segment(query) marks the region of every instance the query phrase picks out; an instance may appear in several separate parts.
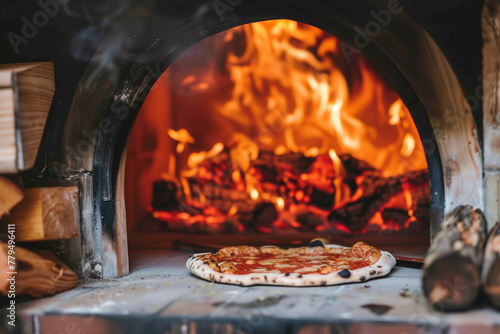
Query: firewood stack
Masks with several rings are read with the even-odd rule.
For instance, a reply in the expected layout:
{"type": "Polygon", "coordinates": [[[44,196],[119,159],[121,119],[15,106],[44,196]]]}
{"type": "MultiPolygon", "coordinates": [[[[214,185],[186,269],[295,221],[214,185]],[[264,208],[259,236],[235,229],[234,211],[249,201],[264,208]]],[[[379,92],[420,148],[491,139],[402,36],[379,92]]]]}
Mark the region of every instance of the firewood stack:
{"type": "Polygon", "coordinates": [[[484,246],[486,238],[486,222],[482,212],[469,206],[459,206],[446,216],[440,231],[433,241],[425,260],[423,278],[423,284],[424,292],[428,300],[434,308],[444,311],[458,311],[470,308],[478,298],[480,290],[480,280],[484,246]]]}
{"type": "Polygon", "coordinates": [[[500,310],[500,221],[495,225],[486,239],[487,224],[484,216],[480,209],[475,209],[470,206],[459,206],[446,215],[440,231],[430,247],[425,260],[423,276],[423,289],[428,302],[436,309],[442,311],[460,311],[470,309],[480,298],[482,289],[490,304],[500,310]]]}
{"type": "Polygon", "coordinates": [[[0,294],[9,295],[29,295],[35,297],[48,296],[75,287],[78,281],[76,274],[53,254],[45,250],[30,250],[30,242],[78,237],[79,227],[78,187],[47,187],[23,189],[23,182],[17,173],[33,168],[54,92],[54,74],[52,62],[36,63],[0,65],[0,229],[2,237],[0,241],[0,294]],[[23,241],[23,246],[18,245],[23,241]]]}
{"type": "MultiPolygon", "coordinates": [[[[413,171],[394,177],[387,177],[367,163],[347,154],[338,155],[337,171],[329,154],[323,154],[313,157],[307,157],[300,153],[292,153],[280,155],[265,151],[259,152],[258,157],[249,162],[246,171],[230,159],[230,149],[226,148],[216,155],[202,161],[198,164],[196,172],[191,174],[181,186],[170,180],[158,180],[153,185],[153,196],[152,205],[155,217],[167,223],[169,230],[188,228],[193,229],[203,222],[203,215],[208,207],[217,212],[217,218],[237,231],[239,222],[245,230],[256,230],[269,233],[283,208],[292,208],[290,214],[297,223],[293,228],[308,231],[342,225],[351,232],[358,232],[367,228],[371,219],[378,210],[387,221],[391,220],[402,226],[409,220],[408,208],[401,205],[397,207],[383,205],[396,202],[395,198],[403,198],[403,191],[410,191],[414,201],[415,207],[420,204],[429,205],[428,182],[428,174],[427,170],[413,171]],[[280,200],[282,208],[278,207],[276,199],[280,200]],[[180,216],[175,213],[179,211],[183,212],[180,216]],[[189,199],[183,195],[188,192],[189,199]],[[193,202],[196,207],[189,207],[193,202]],[[182,219],[188,220],[184,225],[182,219]],[[234,215],[227,215],[233,211],[234,215]]],[[[424,207],[416,213],[426,211],[424,207]]]]}

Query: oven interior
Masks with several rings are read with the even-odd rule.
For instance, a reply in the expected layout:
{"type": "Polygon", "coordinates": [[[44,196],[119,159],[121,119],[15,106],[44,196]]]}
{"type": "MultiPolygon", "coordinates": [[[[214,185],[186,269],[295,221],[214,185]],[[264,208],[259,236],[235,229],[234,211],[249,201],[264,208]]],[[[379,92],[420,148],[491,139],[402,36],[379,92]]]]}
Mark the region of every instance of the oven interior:
{"type": "Polygon", "coordinates": [[[302,245],[317,237],[346,245],[362,239],[399,251],[401,257],[412,255],[415,260],[421,261],[430,241],[430,206],[429,177],[425,151],[413,118],[399,95],[368,58],[362,54],[345,57],[343,50],[345,42],[323,30],[291,20],[269,20],[242,25],[204,39],[183,52],[155,82],[144,101],[128,141],[125,180],[125,200],[130,243],[134,243],[134,235],[161,234],[165,245],[171,243],[173,247],[191,246],[201,250],[213,250],[232,243],[265,245],[278,242],[282,246],[302,245]]]}

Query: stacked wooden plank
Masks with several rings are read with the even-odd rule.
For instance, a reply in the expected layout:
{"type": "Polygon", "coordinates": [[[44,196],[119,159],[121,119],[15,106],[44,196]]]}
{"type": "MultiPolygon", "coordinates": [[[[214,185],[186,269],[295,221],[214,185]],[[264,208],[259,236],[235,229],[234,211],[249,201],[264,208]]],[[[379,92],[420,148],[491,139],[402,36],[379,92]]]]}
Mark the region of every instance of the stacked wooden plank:
{"type": "Polygon", "coordinates": [[[0,240],[0,293],[7,295],[27,294],[36,297],[49,295],[75,287],[78,281],[76,274],[48,250],[29,250],[30,246],[19,246],[18,242],[26,242],[73,238],[78,236],[79,220],[78,192],[77,187],[46,187],[23,189],[23,181],[16,173],[31,168],[34,164],[54,92],[54,75],[52,63],[45,62],[39,63],[0,65],[0,229],[6,236],[5,240],[0,240]]]}

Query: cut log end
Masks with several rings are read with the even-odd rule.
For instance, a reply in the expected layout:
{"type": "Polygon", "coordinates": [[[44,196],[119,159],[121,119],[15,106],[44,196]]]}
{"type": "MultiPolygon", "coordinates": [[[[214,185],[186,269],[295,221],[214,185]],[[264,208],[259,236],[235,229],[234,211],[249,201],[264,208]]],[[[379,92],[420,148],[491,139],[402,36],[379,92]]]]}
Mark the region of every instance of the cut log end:
{"type": "Polygon", "coordinates": [[[478,267],[469,259],[462,257],[456,253],[443,257],[426,268],[423,278],[423,287],[424,293],[430,303],[436,310],[445,311],[460,311],[468,309],[474,304],[478,297],[480,289],[480,273],[478,267]]]}
{"type": "Polygon", "coordinates": [[[7,178],[0,176],[0,219],[4,215],[9,213],[10,210],[23,199],[23,193],[19,187],[7,178]]]}
{"type": "Polygon", "coordinates": [[[495,271],[492,271],[491,276],[489,279],[489,283],[485,284],[484,289],[484,291],[491,305],[500,310],[500,266],[497,266],[495,271]]]}
{"type": "Polygon", "coordinates": [[[433,241],[425,260],[423,278],[423,287],[424,293],[430,304],[436,309],[442,311],[456,311],[465,310],[471,307],[477,299],[480,291],[481,281],[481,272],[486,236],[486,222],[483,214],[480,209],[475,209],[470,206],[459,206],[445,216],[440,231],[433,241]]]}
{"type": "Polygon", "coordinates": [[[493,229],[491,231],[487,243],[485,253],[482,277],[483,289],[485,294],[491,305],[500,310],[500,222],[497,222],[493,229]]]}
{"type": "Polygon", "coordinates": [[[24,190],[24,200],[15,207],[5,219],[7,223],[16,225],[16,241],[33,241],[63,239],[67,239],[77,237],[79,232],[79,214],[78,189],[75,185],[71,187],[52,187],[30,188],[24,190]]]}

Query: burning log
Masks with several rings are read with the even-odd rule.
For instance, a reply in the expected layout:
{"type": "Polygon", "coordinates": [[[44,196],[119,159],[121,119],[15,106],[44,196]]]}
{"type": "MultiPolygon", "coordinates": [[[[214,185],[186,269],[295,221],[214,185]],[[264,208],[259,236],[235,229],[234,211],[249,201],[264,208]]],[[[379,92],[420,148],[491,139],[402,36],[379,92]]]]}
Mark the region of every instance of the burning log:
{"type": "Polygon", "coordinates": [[[177,197],[178,188],[176,183],[172,181],[162,180],[153,182],[153,196],[152,205],[153,209],[169,211],[178,209],[180,203],[177,197]]]}
{"type": "Polygon", "coordinates": [[[444,311],[455,311],[464,310],[472,306],[478,296],[480,289],[480,273],[483,257],[484,245],[486,237],[486,223],[483,213],[478,209],[474,209],[470,206],[459,206],[446,215],[440,231],[430,247],[425,260],[423,278],[423,287],[425,296],[431,305],[436,309],[444,311]]]}
{"type": "Polygon", "coordinates": [[[78,281],[77,275],[51,252],[43,250],[39,251],[31,251],[19,246],[15,246],[15,255],[11,256],[9,252],[10,248],[5,242],[0,241],[0,293],[7,295],[10,289],[10,281],[8,280],[11,272],[15,272],[15,291],[16,295],[29,295],[37,298],[55,294],[73,288],[77,285],[78,281]]]}
{"type": "Polygon", "coordinates": [[[364,174],[362,182],[358,186],[357,192],[353,195],[353,199],[342,206],[333,210],[327,219],[333,224],[338,223],[344,225],[352,231],[360,231],[365,227],[376,212],[380,210],[381,206],[385,203],[392,197],[403,192],[404,187],[413,188],[417,188],[422,187],[428,183],[428,175],[427,171],[419,171],[409,172],[397,177],[384,178],[379,172],[368,171],[364,174]],[[361,194],[359,197],[355,194],[361,194]]]}
{"type": "Polygon", "coordinates": [[[483,289],[491,304],[498,309],[500,309],[500,222],[497,222],[491,231],[486,246],[483,267],[482,277],[483,289]]]}
{"type": "MultiPolygon", "coordinates": [[[[272,218],[278,219],[277,201],[283,204],[280,210],[289,210],[290,206],[297,205],[307,208],[295,214],[295,227],[302,226],[308,229],[327,227],[327,221],[332,226],[344,225],[346,229],[354,232],[362,230],[367,226],[375,214],[389,201],[397,196],[402,197],[403,191],[422,189],[428,184],[428,171],[409,172],[400,176],[387,178],[370,165],[347,154],[340,155],[337,160],[341,167],[335,168],[331,155],[320,155],[314,158],[306,157],[302,153],[279,155],[262,151],[256,160],[251,161],[248,170],[244,172],[231,162],[227,151],[221,151],[216,155],[200,162],[197,172],[188,178],[180,192],[174,182],[164,180],[155,182],[153,186],[153,201],[152,206],[154,210],[178,212],[180,206],[193,206],[195,212],[180,210],[188,213],[192,216],[212,206],[220,214],[232,213],[233,217],[246,227],[261,229],[269,229],[273,223],[272,218]],[[266,207],[265,219],[260,218],[263,206],[266,207]]],[[[406,214],[394,214],[390,210],[380,217],[391,217],[396,225],[405,223],[410,217],[409,209],[405,206],[398,209],[406,214]]],[[[174,215],[161,215],[165,221],[178,220],[174,215]]]]}
{"type": "Polygon", "coordinates": [[[255,208],[253,217],[252,218],[252,222],[254,226],[261,226],[269,228],[272,224],[272,223],[278,219],[278,212],[275,207],[272,203],[259,203],[255,208]]]}

